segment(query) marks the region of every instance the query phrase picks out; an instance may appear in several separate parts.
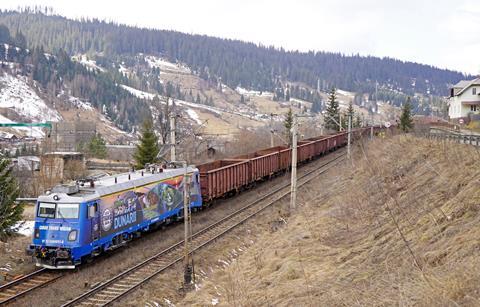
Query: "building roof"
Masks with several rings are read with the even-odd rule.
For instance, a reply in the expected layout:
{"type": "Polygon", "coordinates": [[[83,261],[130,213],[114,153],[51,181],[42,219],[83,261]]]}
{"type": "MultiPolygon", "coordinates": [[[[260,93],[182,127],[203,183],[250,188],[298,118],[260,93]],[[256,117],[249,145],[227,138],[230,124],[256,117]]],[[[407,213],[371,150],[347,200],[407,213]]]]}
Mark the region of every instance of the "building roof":
{"type": "Polygon", "coordinates": [[[471,81],[469,80],[462,80],[460,81],[452,87],[455,88],[460,88],[462,89],[469,85],[471,81]]]}
{"type": "Polygon", "coordinates": [[[471,86],[474,85],[480,85],[480,78],[475,78],[477,79],[469,80],[463,80],[459,81],[456,85],[453,86],[453,88],[461,88],[461,89],[455,96],[461,95],[463,92],[471,86]]]}

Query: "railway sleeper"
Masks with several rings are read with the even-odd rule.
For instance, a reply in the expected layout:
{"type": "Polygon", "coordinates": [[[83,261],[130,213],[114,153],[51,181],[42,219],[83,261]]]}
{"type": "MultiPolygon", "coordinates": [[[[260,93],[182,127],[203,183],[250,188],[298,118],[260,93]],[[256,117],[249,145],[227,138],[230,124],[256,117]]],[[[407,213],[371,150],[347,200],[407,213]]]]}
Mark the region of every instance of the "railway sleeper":
{"type": "Polygon", "coordinates": [[[116,288],[116,285],[112,287],[107,288],[111,291],[113,292],[117,292],[115,293],[119,294],[123,293],[126,289],[122,288],[116,288]]]}
{"type": "Polygon", "coordinates": [[[86,305],[91,305],[92,303],[96,305],[98,305],[97,301],[98,302],[102,302],[101,306],[102,305],[104,305],[104,304],[109,302],[111,300],[109,299],[94,298],[90,298],[89,301],[93,301],[90,303],[86,305]]]}
{"type": "Polygon", "coordinates": [[[129,288],[132,286],[127,284],[123,284],[120,282],[118,282],[116,283],[110,287],[108,288],[110,289],[117,290],[115,289],[113,288],[115,287],[125,288],[129,288]]]}

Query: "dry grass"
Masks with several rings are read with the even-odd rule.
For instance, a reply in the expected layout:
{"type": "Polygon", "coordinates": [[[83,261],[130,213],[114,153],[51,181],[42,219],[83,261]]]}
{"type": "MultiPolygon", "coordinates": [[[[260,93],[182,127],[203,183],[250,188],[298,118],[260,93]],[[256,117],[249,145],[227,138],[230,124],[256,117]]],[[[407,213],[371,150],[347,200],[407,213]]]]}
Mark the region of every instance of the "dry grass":
{"type": "MultiPolygon", "coordinates": [[[[297,214],[285,219],[287,224],[279,227],[259,228],[253,245],[226,268],[219,268],[200,281],[201,289],[188,295],[176,305],[211,305],[214,298],[223,306],[288,306],[292,305],[323,306],[389,306],[393,305],[442,306],[476,306],[480,304],[479,284],[480,276],[478,255],[480,183],[477,165],[479,154],[475,148],[454,144],[432,142],[399,135],[391,139],[377,140],[364,147],[357,148],[354,166],[349,164],[322,178],[300,194],[301,206],[297,214]]],[[[270,217],[270,221],[277,219],[281,221],[283,217],[276,215],[270,217]]]]}

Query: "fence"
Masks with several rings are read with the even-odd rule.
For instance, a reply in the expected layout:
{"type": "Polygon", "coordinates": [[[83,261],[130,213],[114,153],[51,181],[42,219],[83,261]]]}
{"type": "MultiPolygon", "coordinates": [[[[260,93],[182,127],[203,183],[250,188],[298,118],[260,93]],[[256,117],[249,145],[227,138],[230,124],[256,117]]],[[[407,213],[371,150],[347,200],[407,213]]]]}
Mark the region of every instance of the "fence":
{"type": "Polygon", "coordinates": [[[469,135],[456,133],[438,132],[427,132],[420,135],[429,139],[450,141],[462,144],[467,144],[475,146],[480,146],[480,135],[469,135]]]}

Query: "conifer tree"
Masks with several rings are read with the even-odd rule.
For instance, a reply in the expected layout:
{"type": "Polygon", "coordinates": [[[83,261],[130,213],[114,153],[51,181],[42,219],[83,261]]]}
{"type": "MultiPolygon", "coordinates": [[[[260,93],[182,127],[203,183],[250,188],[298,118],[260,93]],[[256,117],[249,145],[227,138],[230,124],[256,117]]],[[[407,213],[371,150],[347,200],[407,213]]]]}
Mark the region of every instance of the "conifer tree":
{"type": "Polygon", "coordinates": [[[359,114],[358,113],[355,117],[355,121],[354,122],[353,127],[357,128],[362,127],[362,120],[359,114]]]}
{"type": "Polygon", "coordinates": [[[293,113],[291,107],[285,117],[284,123],[285,131],[285,135],[287,139],[289,144],[291,144],[292,140],[292,134],[291,130],[293,126],[293,113]]]}
{"type": "Polygon", "coordinates": [[[402,112],[400,119],[400,129],[404,132],[408,132],[413,129],[413,121],[411,112],[412,106],[411,107],[410,97],[408,97],[406,103],[403,105],[402,112]]]}
{"type": "Polygon", "coordinates": [[[22,218],[23,208],[23,204],[14,202],[19,194],[19,187],[12,174],[12,166],[9,160],[5,158],[0,158],[0,240],[4,240],[12,231],[12,227],[22,218]]]}
{"type": "Polygon", "coordinates": [[[350,100],[349,105],[346,113],[346,117],[344,123],[342,123],[345,129],[348,129],[348,124],[349,116],[351,119],[351,124],[353,129],[354,126],[354,122],[355,112],[351,101],[350,100]]]}
{"type": "Polygon", "coordinates": [[[100,134],[98,134],[93,137],[88,145],[88,150],[90,154],[94,157],[98,158],[103,159],[107,157],[107,150],[105,141],[100,134]]]}
{"type": "Polygon", "coordinates": [[[352,121],[353,120],[355,113],[352,103],[353,102],[350,102],[347,110],[347,116],[351,116],[352,117],[352,121]]]}
{"type": "Polygon", "coordinates": [[[159,152],[158,139],[153,129],[153,123],[151,119],[148,119],[144,121],[142,128],[142,134],[140,138],[140,142],[137,146],[137,149],[134,158],[136,162],[136,168],[142,168],[148,163],[152,163],[156,162],[158,153],[159,152]]]}
{"type": "Polygon", "coordinates": [[[326,111],[327,116],[325,116],[325,128],[337,131],[341,130],[337,123],[338,122],[340,121],[339,106],[339,104],[336,97],[336,89],[332,88],[328,98],[328,102],[327,106],[326,111]]]}

